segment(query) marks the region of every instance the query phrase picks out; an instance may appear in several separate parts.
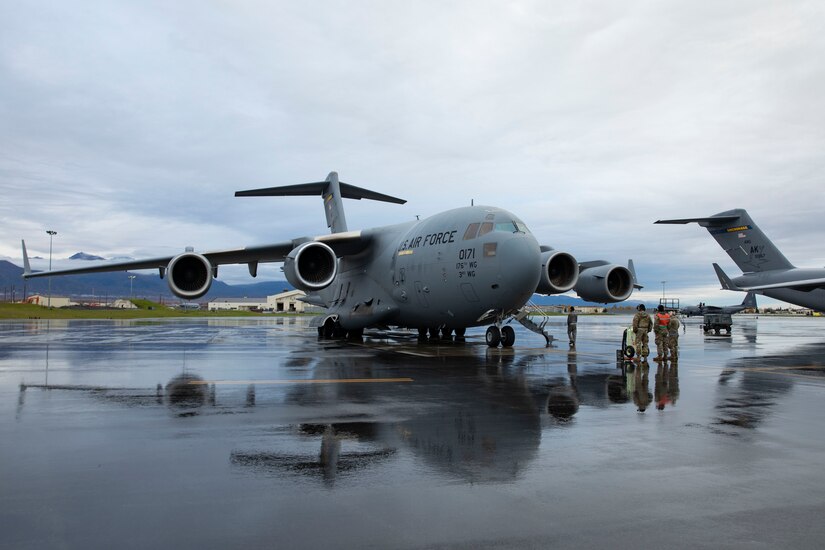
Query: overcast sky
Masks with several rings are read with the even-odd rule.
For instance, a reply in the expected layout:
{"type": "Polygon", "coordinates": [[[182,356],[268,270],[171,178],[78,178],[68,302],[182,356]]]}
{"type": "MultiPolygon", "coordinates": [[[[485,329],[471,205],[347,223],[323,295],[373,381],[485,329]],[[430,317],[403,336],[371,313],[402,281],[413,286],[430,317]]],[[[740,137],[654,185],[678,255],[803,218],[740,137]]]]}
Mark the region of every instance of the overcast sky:
{"type": "MultiPolygon", "coordinates": [[[[48,229],[56,230],[54,260],[82,251],[107,257],[169,255],[190,245],[201,251],[278,241],[327,231],[320,198],[233,198],[235,190],[322,180],[334,169],[345,182],[408,199],[404,206],[366,201],[346,201],[349,228],[375,227],[474,203],[501,206],[522,217],[541,242],[574,254],[580,260],[607,259],[621,264],[633,257],[644,290],[634,297],[655,301],[665,291],[683,302],[738,303],[742,294],[721,291],[710,263],[717,261],[733,276],[741,273],[705,231],[697,226],[656,226],[658,218],[706,216],[736,207],[745,208],[792,262],[803,267],[825,266],[825,226],[821,223],[825,186],[825,2],[773,1],[387,2],[225,2],[9,1],[0,1],[0,257],[21,265],[19,238],[26,238],[31,255],[48,256],[48,229]]],[[[221,269],[222,280],[251,282],[244,269],[221,269]]],[[[259,278],[282,278],[278,264],[260,268],[259,278]]]]}

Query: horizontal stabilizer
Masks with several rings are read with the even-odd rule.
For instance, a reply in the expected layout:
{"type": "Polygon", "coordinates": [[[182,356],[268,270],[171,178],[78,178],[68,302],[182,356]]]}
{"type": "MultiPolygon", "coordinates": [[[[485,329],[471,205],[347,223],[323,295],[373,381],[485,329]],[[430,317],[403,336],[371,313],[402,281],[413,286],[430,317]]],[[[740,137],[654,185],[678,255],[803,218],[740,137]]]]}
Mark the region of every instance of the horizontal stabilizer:
{"type": "MultiPolygon", "coordinates": [[[[273,187],[234,192],[236,197],[264,196],[322,196],[328,188],[329,182],[325,181],[283,186],[273,187]]],[[[341,195],[343,198],[356,199],[356,200],[365,199],[400,204],[405,204],[406,200],[391,196],[379,193],[342,182],[339,182],[341,195]]]]}
{"type": "Polygon", "coordinates": [[[695,223],[711,225],[721,225],[733,222],[739,219],[739,215],[718,215],[713,217],[697,218],[676,219],[664,220],[657,220],[654,224],[682,224],[695,223]]]}

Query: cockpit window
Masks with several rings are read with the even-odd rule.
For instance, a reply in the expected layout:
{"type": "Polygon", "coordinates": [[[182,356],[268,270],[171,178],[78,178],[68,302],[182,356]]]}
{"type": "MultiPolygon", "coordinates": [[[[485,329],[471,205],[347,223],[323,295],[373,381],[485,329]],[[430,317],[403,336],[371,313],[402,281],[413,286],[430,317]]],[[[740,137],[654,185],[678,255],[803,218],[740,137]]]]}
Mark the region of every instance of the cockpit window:
{"type": "Polygon", "coordinates": [[[530,232],[526,225],[523,222],[517,221],[515,222],[514,222],[516,226],[518,231],[524,233],[529,234],[530,232]]]}
{"type": "Polygon", "coordinates": [[[494,226],[494,224],[490,222],[485,222],[483,223],[482,223],[479,230],[478,235],[480,237],[492,231],[494,226]]]}
{"type": "Polygon", "coordinates": [[[468,240],[475,238],[479,228],[480,224],[478,223],[471,223],[465,232],[463,239],[468,240]]]}

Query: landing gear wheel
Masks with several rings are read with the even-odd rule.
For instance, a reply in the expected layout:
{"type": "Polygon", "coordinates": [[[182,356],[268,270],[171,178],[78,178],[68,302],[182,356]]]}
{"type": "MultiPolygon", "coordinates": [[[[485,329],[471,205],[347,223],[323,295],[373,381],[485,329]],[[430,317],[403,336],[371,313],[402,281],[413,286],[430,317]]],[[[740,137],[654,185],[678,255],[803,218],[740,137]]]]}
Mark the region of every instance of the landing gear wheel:
{"type": "Polygon", "coordinates": [[[323,338],[332,338],[334,334],[335,330],[335,322],[332,318],[328,318],[325,322],[323,326],[323,338]]]}
{"type": "Polygon", "coordinates": [[[425,341],[427,338],[427,328],[423,327],[419,327],[418,330],[418,337],[419,341],[425,341]]]}
{"type": "Polygon", "coordinates": [[[486,342],[489,347],[497,348],[501,341],[501,332],[497,326],[489,326],[486,332],[486,342]]]}
{"type": "Polygon", "coordinates": [[[441,336],[443,340],[450,340],[452,339],[452,335],[453,329],[447,327],[443,327],[441,330],[441,336]]]}
{"type": "Polygon", "coordinates": [[[629,345],[625,347],[624,354],[628,359],[632,359],[635,354],[635,348],[631,345],[629,345]]]}
{"type": "Polygon", "coordinates": [[[439,338],[439,334],[440,332],[438,327],[430,327],[429,330],[429,336],[431,340],[438,340],[439,338]]]}
{"type": "Polygon", "coordinates": [[[501,328],[501,345],[504,347],[510,347],[514,344],[515,340],[515,333],[514,328],[508,325],[501,328]]]}
{"type": "Polygon", "coordinates": [[[455,336],[458,337],[462,338],[464,337],[466,332],[466,328],[464,327],[460,327],[462,328],[456,328],[454,332],[455,332],[455,336]]]}

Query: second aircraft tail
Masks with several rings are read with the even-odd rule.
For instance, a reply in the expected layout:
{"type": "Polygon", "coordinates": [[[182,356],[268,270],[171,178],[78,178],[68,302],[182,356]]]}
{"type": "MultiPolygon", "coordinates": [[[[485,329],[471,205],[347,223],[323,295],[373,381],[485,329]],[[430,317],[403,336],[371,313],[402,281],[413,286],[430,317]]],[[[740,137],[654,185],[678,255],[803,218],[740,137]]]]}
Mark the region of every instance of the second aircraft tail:
{"type": "Polygon", "coordinates": [[[657,224],[685,224],[694,222],[707,229],[717,242],[744,273],[767,271],[777,269],[790,269],[794,267],[772,242],[753,221],[745,209],[735,209],[716,214],[710,217],[700,218],[661,220],[656,221],[657,224]]]}

